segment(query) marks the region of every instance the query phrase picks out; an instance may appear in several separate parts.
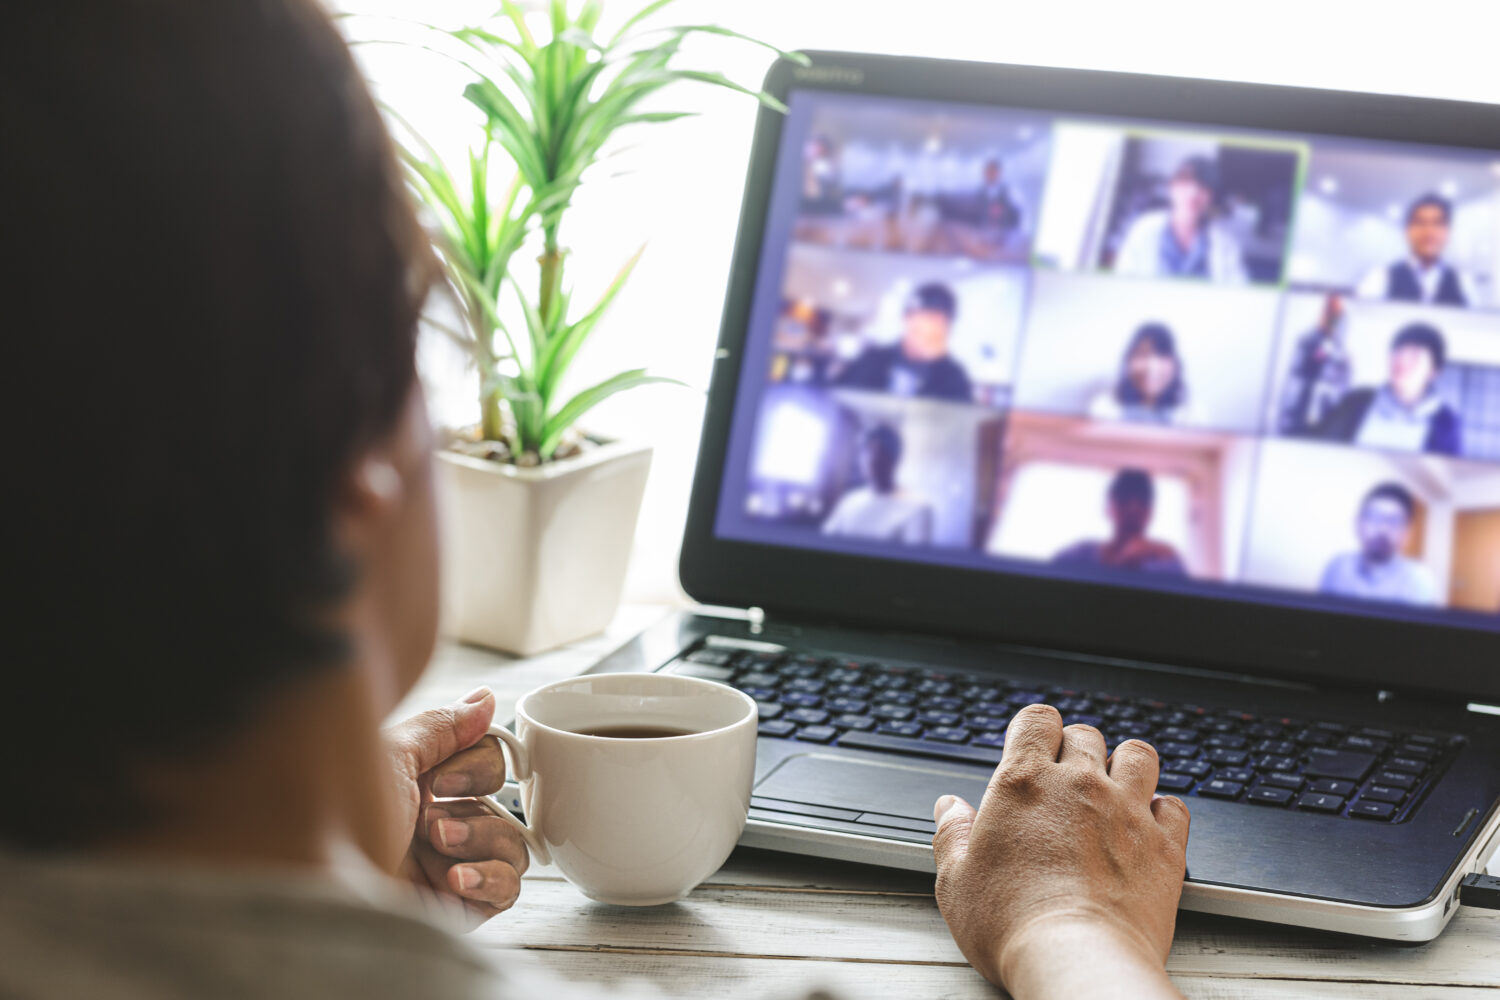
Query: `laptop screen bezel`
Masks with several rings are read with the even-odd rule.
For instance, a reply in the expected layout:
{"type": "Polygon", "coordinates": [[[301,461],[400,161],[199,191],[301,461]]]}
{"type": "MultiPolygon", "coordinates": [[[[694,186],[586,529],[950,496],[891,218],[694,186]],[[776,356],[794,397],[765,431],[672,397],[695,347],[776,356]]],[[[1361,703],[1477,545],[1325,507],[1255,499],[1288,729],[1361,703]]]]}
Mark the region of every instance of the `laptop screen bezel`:
{"type": "MultiPolygon", "coordinates": [[[[1455,699],[1500,701],[1500,632],[1147,590],[737,541],[714,534],[736,395],[783,124],[780,113],[763,108],[758,115],[679,567],[681,584],[691,597],[705,604],[761,608],[776,619],[1027,645],[1232,671],[1242,674],[1455,699]]],[[[922,99],[1049,111],[1500,151],[1500,105],[1153,76],[829,52],[809,52],[809,67],[780,59],[767,74],[765,90],[785,101],[794,89],[922,99]]]]}

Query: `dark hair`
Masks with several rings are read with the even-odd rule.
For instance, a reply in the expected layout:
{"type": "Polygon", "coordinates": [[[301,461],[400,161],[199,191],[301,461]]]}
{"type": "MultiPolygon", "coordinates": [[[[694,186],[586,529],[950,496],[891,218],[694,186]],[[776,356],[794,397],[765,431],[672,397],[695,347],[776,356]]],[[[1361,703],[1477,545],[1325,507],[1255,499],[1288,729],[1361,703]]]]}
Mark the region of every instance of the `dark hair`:
{"type": "Polygon", "coordinates": [[[1217,162],[1213,158],[1202,155],[1194,155],[1186,158],[1181,162],[1172,175],[1173,180],[1188,179],[1209,191],[1215,204],[1219,201],[1221,184],[1220,173],[1217,162]]]}
{"type": "Polygon", "coordinates": [[[1361,511],[1374,501],[1381,499],[1391,500],[1402,507],[1409,522],[1414,518],[1416,510],[1416,499],[1412,492],[1404,486],[1395,482],[1384,482],[1371,489],[1366,495],[1361,504],[1361,511]]]}
{"type": "Polygon", "coordinates": [[[864,445],[869,446],[874,446],[887,455],[893,464],[898,463],[903,452],[903,440],[899,432],[888,425],[881,424],[871,429],[864,435],[864,445]]]}
{"type": "Polygon", "coordinates": [[[1413,323],[1401,328],[1393,339],[1391,346],[1392,352],[1405,347],[1415,347],[1427,350],[1433,361],[1435,369],[1441,370],[1446,362],[1446,340],[1438,329],[1426,323],[1413,323]]]}
{"type": "Polygon", "coordinates": [[[198,751],[252,714],[269,692],[345,661],[347,642],[316,619],[348,594],[355,573],[329,535],[334,493],[352,461],[394,427],[415,386],[415,325],[434,267],[382,123],[341,37],[313,0],[207,3],[120,0],[105,4],[37,4],[7,25],[0,60],[0,133],[5,135],[3,252],[9,352],[4,368],[19,384],[0,393],[8,436],[2,551],[15,588],[7,598],[5,719],[0,744],[8,775],[0,840],[37,848],[82,843],[150,817],[153,805],[131,786],[142,764],[198,751]]]}
{"type": "Polygon", "coordinates": [[[1426,193],[1413,201],[1408,208],[1406,215],[1406,225],[1410,226],[1414,222],[1416,215],[1421,208],[1434,207],[1441,211],[1445,225],[1451,224],[1452,216],[1452,204],[1450,200],[1435,193],[1426,193]]]}
{"type": "Polygon", "coordinates": [[[1115,389],[1116,401],[1123,405],[1145,405],[1145,399],[1129,377],[1128,366],[1131,357],[1142,344],[1148,344],[1155,353],[1171,358],[1176,366],[1176,371],[1172,382],[1161,395],[1155,408],[1159,410],[1172,410],[1182,405],[1187,397],[1183,363],[1172,332],[1166,325],[1158,322],[1150,322],[1139,327],[1130,340],[1122,357],[1120,374],[1115,389]]]}
{"type": "Polygon", "coordinates": [[[956,296],[949,286],[940,282],[931,282],[919,286],[909,297],[905,306],[906,311],[932,311],[944,313],[951,321],[956,314],[956,296]]]}
{"type": "Polygon", "coordinates": [[[1150,505],[1154,503],[1154,484],[1148,472],[1137,468],[1126,468],[1117,472],[1110,485],[1107,496],[1111,502],[1120,503],[1134,500],[1150,505]]]}

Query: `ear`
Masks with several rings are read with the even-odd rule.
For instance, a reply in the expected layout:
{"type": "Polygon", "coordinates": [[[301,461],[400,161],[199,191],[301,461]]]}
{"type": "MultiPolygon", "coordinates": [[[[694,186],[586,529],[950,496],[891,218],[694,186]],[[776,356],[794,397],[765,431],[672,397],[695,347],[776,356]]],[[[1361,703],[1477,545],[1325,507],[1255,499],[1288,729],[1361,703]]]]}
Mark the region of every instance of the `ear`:
{"type": "Polygon", "coordinates": [[[343,517],[356,521],[377,518],[399,505],[404,489],[403,480],[391,458],[381,448],[361,456],[347,471],[341,489],[340,506],[343,517]]]}

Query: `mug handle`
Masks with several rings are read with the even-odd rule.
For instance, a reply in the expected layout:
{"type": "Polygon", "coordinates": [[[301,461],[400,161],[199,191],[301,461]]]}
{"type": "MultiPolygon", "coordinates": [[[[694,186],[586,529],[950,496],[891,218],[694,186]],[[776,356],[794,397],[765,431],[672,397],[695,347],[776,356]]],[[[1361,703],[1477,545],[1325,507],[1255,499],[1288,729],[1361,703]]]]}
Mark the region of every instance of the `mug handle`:
{"type": "MultiPolygon", "coordinates": [[[[552,863],[550,852],[538,833],[512,813],[492,795],[480,795],[477,800],[497,817],[513,826],[521,835],[533,858],[540,864],[548,865],[552,863]]],[[[512,780],[519,782],[529,779],[532,774],[527,750],[519,738],[507,728],[498,724],[490,727],[488,734],[497,738],[503,747],[509,750],[510,762],[509,775],[512,780]]]]}

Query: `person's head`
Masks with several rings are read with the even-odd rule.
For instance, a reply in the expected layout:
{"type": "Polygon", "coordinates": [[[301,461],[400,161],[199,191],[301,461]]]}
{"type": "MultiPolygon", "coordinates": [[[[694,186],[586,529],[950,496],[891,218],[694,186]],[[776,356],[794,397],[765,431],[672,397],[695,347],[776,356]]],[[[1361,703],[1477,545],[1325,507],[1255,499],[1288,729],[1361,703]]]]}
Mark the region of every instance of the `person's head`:
{"type": "Polygon", "coordinates": [[[1356,526],[1362,554],[1369,562],[1386,563],[1398,555],[1407,543],[1416,510],[1416,500],[1412,493],[1400,483],[1388,482],[1377,485],[1368,492],[1361,504],[1356,526]]]}
{"type": "Polygon", "coordinates": [[[901,344],[903,354],[911,361],[934,361],[948,356],[952,325],[956,312],[956,296],[947,285],[935,282],[921,285],[907,300],[904,313],[904,326],[901,344]]]}
{"type": "Polygon", "coordinates": [[[434,643],[437,605],[436,537],[426,424],[414,364],[417,319],[434,267],[380,117],[339,35],[313,0],[194,4],[120,0],[77,14],[74,4],[40,4],[8,29],[0,71],[5,281],[11,386],[0,394],[0,417],[10,429],[1,531],[8,574],[26,583],[7,597],[7,686],[0,746],[12,808],[0,812],[0,841],[40,848],[75,846],[172,819],[154,775],[216,753],[278,706],[342,670],[368,699],[347,709],[380,718],[417,679],[434,643]]]}
{"type": "Polygon", "coordinates": [[[1108,492],[1108,515],[1114,526],[1116,538],[1136,538],[1144,536],[1150,522],[1154,505],[1154,484],[1148,472],[1135,468],[1126,468],[1119,471],[1112,480],[1108,492]]]}
{"type": "Polygon", "coordinates": [[[984,164],[983,171],[983,178],[986,185],[993,185],[999,183],[1003,176],[1003,163],[998,159],[990,159],[984,164]]]}
{"type": "Polygon", "coordinates": [[[885,425],[880,425],[873,428],[864,435],[860,453],[862,473],[877,493],[888,494],[896,489],[896,472],[903,452],[903,439],[895,429],[885,425]]]}
{"type": "Polygon", "coordinates": [[[1418,198],[1409,205],[1406,216],[1406,234],[1411,254],[1425,264],[1431,264],[1441,257],[1449,241],[1452,217],[1452,206],[1449,200],[1437,194],[1429,193],[1418,198]]]}
{"type": "Polygon", "coordinates": [[[1168,193],[1170,211],[1174,220],[1196,226],[1201,225],[1209,216],[1218,200],[1219,182],[1218,164],[1210,157],[1198,155],[1189,157],[1180,164],[1171,176],[1168,193]]]}
{"type": "Polygon", "coordinates": [[[1116,399],[1122,404],[1143,406],[1156,410],[1171,410],[1183,404],[1186,391],[1182,363],[1172,331],[1164,324],[1153,322],[1141,325],[1130,340],[1122,360],[1120,377],[1116,387],[1116,399]]]}
{"type": "Polygon", "coordinates": [[[1446,342],[1441,332],[1431,325],[1419,322],[1407,325],[1398,332],[1392,342],[1390,353],[1389,387],[1398,400],[1406,405],[1413,405],[1426,397],[1446,362],[1446,342]]]}

